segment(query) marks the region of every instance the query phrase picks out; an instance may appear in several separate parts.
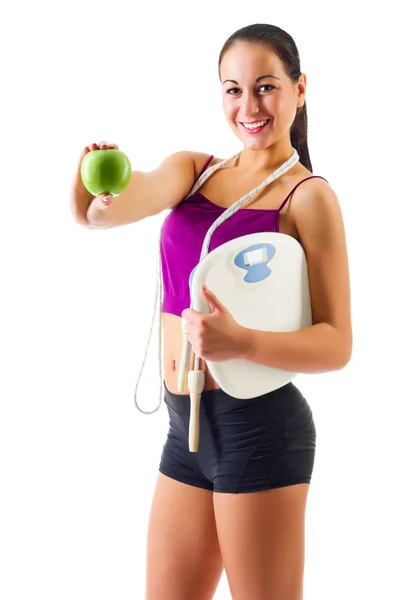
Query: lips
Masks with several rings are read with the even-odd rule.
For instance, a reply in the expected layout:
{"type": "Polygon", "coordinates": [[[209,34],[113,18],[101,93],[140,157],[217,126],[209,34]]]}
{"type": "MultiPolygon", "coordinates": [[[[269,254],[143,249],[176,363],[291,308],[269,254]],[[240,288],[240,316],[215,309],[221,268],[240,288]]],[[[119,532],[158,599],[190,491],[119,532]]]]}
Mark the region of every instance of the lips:
{"type": "Polygon", "coordinates": [[[260,119],[262,120],[257,120],[253,122],[249,123],[249,125],[253,125],[256,123],[260,123],[265,121],[264,125],[260,127],[253,128],[249,128],[245,127],[244,123],[240,121],[240,124],[247,133],[254,134],[261,132],[268,124],[270,120],[271,119],[260,119]]]}

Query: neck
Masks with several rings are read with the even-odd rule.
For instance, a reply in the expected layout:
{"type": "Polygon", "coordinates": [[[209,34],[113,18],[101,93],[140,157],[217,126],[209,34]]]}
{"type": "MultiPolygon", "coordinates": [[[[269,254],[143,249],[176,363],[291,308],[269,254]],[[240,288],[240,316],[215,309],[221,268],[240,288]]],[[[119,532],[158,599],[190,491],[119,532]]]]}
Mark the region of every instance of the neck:
{"type": "Polygon", "coordinates": [[[243,149],[238,158],[235,166],[242,171],[249,171],[250,173],[274,171],[284,164],[294,153],[294,148],[289,144],[282,147],[270,147],[263,150],[251,150],[247,148],[243,149]]]}

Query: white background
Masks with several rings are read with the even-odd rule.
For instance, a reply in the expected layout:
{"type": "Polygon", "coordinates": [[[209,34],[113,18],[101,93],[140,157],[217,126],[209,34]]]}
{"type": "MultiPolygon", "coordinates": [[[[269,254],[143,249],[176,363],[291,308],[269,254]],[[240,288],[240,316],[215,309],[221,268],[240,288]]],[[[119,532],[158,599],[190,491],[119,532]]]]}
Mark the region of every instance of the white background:
{"type": "MultiPolygon", "coordinates": [[[[74,224],[69,209],[69,187],[82,146],[97,141],[116,142],[128,155],[135,170],[153,170],[169,153],[195,149],[226,158],[240,147],[222,116],[217,60],[222,44],[236,29],[254,22],[270,22],[290,32],[297,44],[308,85],[309,148],[314,174],[326,177],[340,199],[347,231],[353,304],[354,355],[343,372],[297,378],[296,382],[312,406],[318,431],[318,447],[307,513],[305,600],[359,600],[415,597],[414,565],[413,420],[414,389],[413,262],[414,193],[413,188],[413,47],[409,2],[353,2],[341,3],[265,1],[245,4],[231,1],[151,3],[90,1],[64,3],[40,1],[11,4],[1,10],[1,211],[0,548],[0,597],[4,600],[142,600],[144,596],[146,525],[161,452],[168,428],[165,407],[153,416],[143,416],[134,406],[134,388],[147,336],[155,288],[156,240],[161,217],[108,231],[89,231],[74,224]]],[[[154,336],[140,390],[142,402],[154,406],[158,401],[157,349],[154,336]]],[[[225,575],[214,598],[230,599],[225,575]]]]}

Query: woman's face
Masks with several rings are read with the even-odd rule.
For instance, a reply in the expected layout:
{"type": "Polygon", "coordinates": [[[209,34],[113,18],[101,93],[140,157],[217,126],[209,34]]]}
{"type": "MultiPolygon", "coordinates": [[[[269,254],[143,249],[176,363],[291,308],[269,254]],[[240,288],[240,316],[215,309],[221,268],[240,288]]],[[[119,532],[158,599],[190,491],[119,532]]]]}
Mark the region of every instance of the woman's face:
{"type": "Polygon", "coordinates": [[[298,106],[302,106],[305,99],[305,74],[301,75],[298,83],[294,85],[285,72],[282,63],[275,53],[264,44],[244,42],[236,42],[224,55],[220,68],[220,76],[222,84],[222,101],[225,117],[231,128],[247,149],[256,150],[264,149],[277,142],[287,135],[294,120],[298,106]]]}

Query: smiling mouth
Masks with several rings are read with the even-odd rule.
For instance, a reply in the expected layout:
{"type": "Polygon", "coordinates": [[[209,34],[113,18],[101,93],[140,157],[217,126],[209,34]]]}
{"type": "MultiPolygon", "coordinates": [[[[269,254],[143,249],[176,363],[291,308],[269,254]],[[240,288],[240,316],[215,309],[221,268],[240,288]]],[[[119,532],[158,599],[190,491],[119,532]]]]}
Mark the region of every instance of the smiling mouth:
{"type": "Polygon", "coordinates": [[[264,119],[266,120],[257,121],[249,123],[240,122],[240,124],[244,129],[246,131],[250,133],[257,133],[263,130],[266,126],[269,123],[270,119],[264,119]]]}

